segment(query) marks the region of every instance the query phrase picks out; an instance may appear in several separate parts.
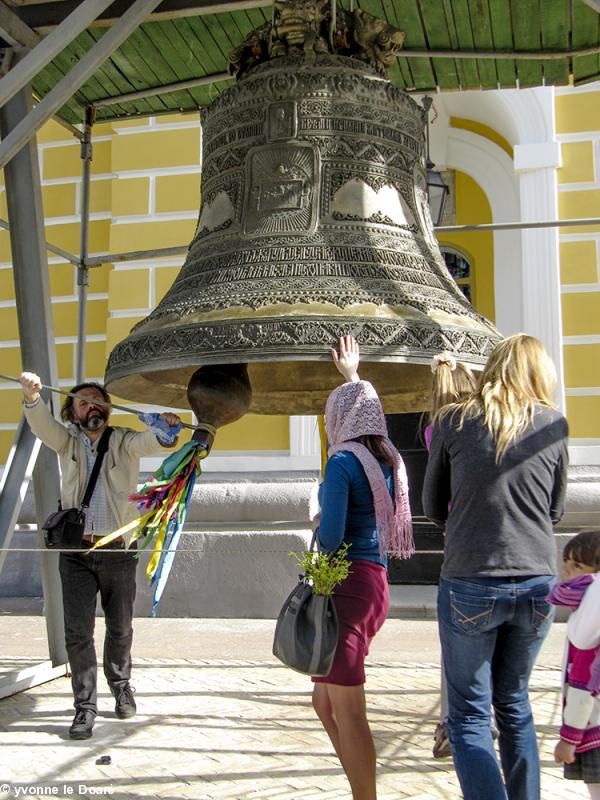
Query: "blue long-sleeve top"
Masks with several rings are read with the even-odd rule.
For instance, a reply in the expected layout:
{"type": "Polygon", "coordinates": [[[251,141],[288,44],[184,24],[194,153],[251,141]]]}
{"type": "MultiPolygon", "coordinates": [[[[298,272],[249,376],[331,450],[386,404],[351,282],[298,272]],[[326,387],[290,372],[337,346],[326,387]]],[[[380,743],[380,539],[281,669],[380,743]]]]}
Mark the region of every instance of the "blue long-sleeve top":
{"type": "MultiPolygon", "coordinates": [[[[321,516],[318,534],[320,546],[325,552],[332,552],[345,542],[350,544],[348,560],[361,559],[387,566],[387,557],[380,554],[377,537],[375,512],[372,492],[365,472],[360,462],[352,452],[342,451],[333,454],[326,463],[323,482],[319,488],[319,500],[321,508],[321,516]]],[[[389,466],[380,463],[390,493],[393,494],[393,473],[389,466]]]]}

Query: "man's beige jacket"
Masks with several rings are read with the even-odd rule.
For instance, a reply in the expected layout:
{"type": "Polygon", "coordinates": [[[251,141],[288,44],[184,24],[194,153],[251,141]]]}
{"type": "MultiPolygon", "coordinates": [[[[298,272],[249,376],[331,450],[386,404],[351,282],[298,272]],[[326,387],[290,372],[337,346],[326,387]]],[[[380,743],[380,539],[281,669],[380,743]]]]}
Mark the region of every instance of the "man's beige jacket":
{"type": "MultiPolygon", "coordinates": [[[[115,427],[111,436],[108,450],[102,463],[101,474],[106,491],[107,500],[119,527],[140,516],[134,504],[128,502],[128,495],[136,491],[139,472],[139,459],[169,450],[150,431],[138,432],[131,429],[115,427]]],[[[61,501],[63,508],[78,507],[82,501],[87,483],[87,462],[85,448],[79,427],[72,425],[65,425],[55,420],[43,401],[39,400],[33,407],[24,407],[25,415],[33,433],[45,444],[59,454],[61,473],[61,501]]]]}

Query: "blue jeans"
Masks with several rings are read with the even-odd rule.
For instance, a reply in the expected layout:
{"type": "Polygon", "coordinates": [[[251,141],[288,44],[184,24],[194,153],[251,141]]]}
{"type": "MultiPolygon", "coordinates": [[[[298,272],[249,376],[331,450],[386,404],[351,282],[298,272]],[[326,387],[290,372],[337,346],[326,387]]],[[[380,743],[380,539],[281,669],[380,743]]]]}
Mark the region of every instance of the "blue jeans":
{"type": "Polygon", "coordinates": [[[441,579],[438,593],[438,620],[444,665],[448,683],[449,717],[449,734],[455,766],[465,800],[540,800],[540,770],[536,736],[528,693],[528,682],[536,658],[553,619],[553,607],[545,599],[554,581],[552,576],[441,579]],[[504,782],[494,747],[490,726],[490,716],[492,703],[499,732],[499,746],[504,782]]]}

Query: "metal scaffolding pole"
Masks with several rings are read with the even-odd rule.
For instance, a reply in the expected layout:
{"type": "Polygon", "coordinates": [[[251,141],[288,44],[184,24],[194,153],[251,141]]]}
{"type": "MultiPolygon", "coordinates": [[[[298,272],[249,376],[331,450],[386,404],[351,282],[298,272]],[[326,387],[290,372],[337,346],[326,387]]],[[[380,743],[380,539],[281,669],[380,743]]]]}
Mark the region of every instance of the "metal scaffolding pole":
{"type": "Polygon", "coordinates": [[[83,129],[83,137],[81,141],[82,176],[80,238],[80,258],[77,274],[78,296],[78,323],[76,369],[76,383],[80,385],[85,379],[85,355],[86,333],[87,299],[89,280],[89,269],[85,263],[88,256],[89,230],[91,162],[93,157],[92,142],[92,135],[95,113],[93,107],[87,107],[83,129]]]}
{"type": "Polygon", "coordinates": [[[86,0],[77,6],[62,23],[43,39],[12,69],[0,81],[0,105],[4,104],[20,90],[30,83],[34,76],[39,72],[59,54],[111,4],[114,0],[86,0]]]}
{"type": "Polygon", "coordinates": [[[165,248],[159,248],[137,251],[129,251],[115,254],[107,253],[91,257],[86,260],[86,265],[91,268],[100,266],[104,264],[117,262],[143,260],[149,258],[164,258],[187,253],[190,247],[189,243],[184,245],[165,248]]]}
{"type": "Polygon", "coordinates": [[[99,108],[156,96],[206,85],[211,85],[218,82],[233,80],[233,76],[226,72],[222,72],[198,78],[181,81],[147,89],[132,92],[99,100],[93,103],[94,108],[99,108]]]}
{"type": "Polygon", "coordinates": [[[40,127],[61,108],[74,93],[127,38],[161,2],[161,0],[135,0],[119,20],[77,63],[51,90],[8,136],[3,137],[0,147],[0,166],[4,166],[35,134],[40,127]]]}
{"type": "MultiPolygon", "coordinates": [[[[38,373],[45,384],[56,385],[58,379],[54,343],[39,166],[35,137],[6,166],[4,171],[10,230],[14,280],[21,353],[24,368],[38,373]]],[[[40,563],[50,658],[54,667],[66,664],[67,658],[64,641],[64,629],[61,588],[58,571],[58,554],[47,551],[40,554],[40,563]]],[[[60,492],[60,482],[57,455],[43,445],[39,453],[33,475],[38,527],[38,546],[43,547],[42,524],[45,518],[55,509],[60,492]]],[[[4,139],[26,118],[31,108],[31,87],[25,87],[0,110],[0,133],[4,139]]],[[[20,486],[21,494],[29,459],[21,457],[20,478],[13,470],[12,487],[20,486]]],[[[27,445],[33,449],[33,436],[27,445]]],[[[45,681],[48,672],[46,667],[44,671],[45,681]]]]}
{"type": "MultiPolygon", "coordinates": [[[[451,226],[435,226],[434,233],[453,232],[474,232],[494,230],[530,229],[554,227],[577,227],[595,225],[600,225],[600,217],[589,218],[543,221],[498,223],[451,226]]],[[[86,266],[90,268],[96,267],[109,263],[116,263],[124,261],[134,261],[152,258],[164,258],[187,253],[190,244],[178,246],[117,253],[106,253],[91,257],[86,259],[86,266]]]]}
{"type": "Polygon", "coordinates": [[[31,431],[22,415],[15,437],[3,474],[0,484],[0,575],[4,564],[18,518],[39,452],[40,443],[31,431]]]}
{"type": "Polygon", "coordinates": [[[600,225],[600,217],[592,217],[590,218],[539,221],[515,222],[497,223],[486,223],[467,225],[441,226],[436,226],[434,229],[436,233],[448,233],[490,231],[517,230],[524,230],[548,228],[558,228],[590,226],[600,225]]]}
{"type": "MultiPolygon", "coordinates": [[[[75,266],[78,266],[79,260],[76,256],[58,247],[46,242],[46,248],[47,250],[64,259],[75,266]]],[[[6,220],[0,219],[0,229],[10,230],[10,226],[6,220]]]]}

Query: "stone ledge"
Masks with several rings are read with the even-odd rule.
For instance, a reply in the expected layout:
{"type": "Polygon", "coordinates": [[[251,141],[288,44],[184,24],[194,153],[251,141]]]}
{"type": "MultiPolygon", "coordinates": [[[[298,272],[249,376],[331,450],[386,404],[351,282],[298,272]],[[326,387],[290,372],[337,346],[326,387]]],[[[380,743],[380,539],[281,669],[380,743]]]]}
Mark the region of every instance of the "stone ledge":
{"type": "MultiPolygon", "coordinates": [[[[195,485],[186,521],[193,524],[208,522],[236,523],[241,522],[308,522],[311,498],[316,492],[318,484],[318,472],[303,472],[271,473],[232,473],[225,476],[219,473],[203,474],[195,485]]],[[[35,524],[36,520],[32,488],[30,484],[19,518],[19,525],[35,524]]],[[[140,485],[149,475],[143,473],[140,477],[140,485]]]]}
{"type": "Polygon", "coordinates": [[[436,610],[437,585],[390,585],[390,608],[388,618],[411,619],[436,619],[437,615],[436,610]]]}
{"type": "Polygon", "coordinates": [[[596,526],[600,528],[600,466],[569,466],[566,511],[559,528],[568,527],[581,527],[596,526]]]}
{"type": "MultiPolygon", "coordinates": [[[[437,585],[416,585],[412,586],[406,585],[390,585],[390,609],[387,617],[407,620],[414,619],[432,620],[437,618],[437,585]]],[[[568,619],[569,611],[563,608],[557,608],[555,622],[564,622],[568,619]]]]}

